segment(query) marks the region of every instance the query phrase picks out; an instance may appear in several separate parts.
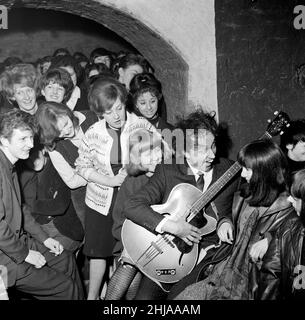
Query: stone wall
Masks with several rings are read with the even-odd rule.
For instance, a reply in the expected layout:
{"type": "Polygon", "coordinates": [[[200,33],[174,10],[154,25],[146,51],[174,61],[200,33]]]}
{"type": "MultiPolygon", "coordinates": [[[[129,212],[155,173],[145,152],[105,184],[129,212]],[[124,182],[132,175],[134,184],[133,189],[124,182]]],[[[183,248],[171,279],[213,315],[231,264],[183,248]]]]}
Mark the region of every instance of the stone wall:
{"type": "Polygon", "coordinates": [[[227,122],[229,129],[229,133],[233,142],[233,147],[230,154],[234,159],[238,151],[243,145],[262,135],[266,128],[268,118],[272,118],[273,111],[280,109],[287,112],[292,118],[305,118],[305,90],[295,82],[295,73],[297,66],[305,62],[305,30],[295,30],[293,24],[294,17],[293,8],[299,2],[292,0],[253,0],[215,0],[216,26],[217,70],[218,105],[220,121],[227,122]]]}

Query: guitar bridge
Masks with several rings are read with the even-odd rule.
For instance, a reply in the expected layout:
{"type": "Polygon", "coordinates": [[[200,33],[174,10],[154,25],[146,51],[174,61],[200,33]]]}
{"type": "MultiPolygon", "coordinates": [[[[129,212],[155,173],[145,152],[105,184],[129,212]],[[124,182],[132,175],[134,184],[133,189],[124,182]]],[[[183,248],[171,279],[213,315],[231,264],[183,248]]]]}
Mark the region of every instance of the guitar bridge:
{"type": "Polygon", "coordinates": [[[151,246],[157,250],[159,254],[162,254],[163,252],[155,242],[151,242],[151,246]]]}
{"type": "Polygon", "coordinates": [[[172,276],[176,275],[176,269],[156,269],[156,274],[157,276],[172,275],[172,276]]]}

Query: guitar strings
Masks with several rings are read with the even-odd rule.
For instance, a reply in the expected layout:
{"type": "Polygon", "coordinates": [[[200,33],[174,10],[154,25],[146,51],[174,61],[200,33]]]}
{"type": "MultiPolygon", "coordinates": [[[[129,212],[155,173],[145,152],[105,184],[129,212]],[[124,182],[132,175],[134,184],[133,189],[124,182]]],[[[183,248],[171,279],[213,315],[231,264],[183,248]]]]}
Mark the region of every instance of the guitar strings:
{"type": "MultiPolygon", "coordinates": [[[[165,253],[161,250],[163,249],[168,245],[169,245],[174,248],[174,244],[172,242],[173,236],[169,235],[163,235],[161,236],[157,236],[159,237],[155,243],[162,252],[160,252],[152,245],[149,246],[142,254],[137,260],[137,263],[140,263],[140,259],[141,261],[145,256],[145,259],[151,259],[142,266],[144,267],[157,257],[159,255],[165,253]]],[[[189,213],[193,209],[188,209],[188,210],[178,217],[182,217],[189,213]]]]}
{"type": "Polygon", "coordinates": [[[161,236],[155,243],[158,247],[161,250],[156,249],[153,245],[150,245],[142,254],[138,259],[137,262],[143,258],[150,259],[144,266],[144,267],[159,255],[164,253],[163,249],[168,245],[171,245],[168,243],[172,241],[169,239],[171,237],[167,235],[165,236],[161,236]]]}

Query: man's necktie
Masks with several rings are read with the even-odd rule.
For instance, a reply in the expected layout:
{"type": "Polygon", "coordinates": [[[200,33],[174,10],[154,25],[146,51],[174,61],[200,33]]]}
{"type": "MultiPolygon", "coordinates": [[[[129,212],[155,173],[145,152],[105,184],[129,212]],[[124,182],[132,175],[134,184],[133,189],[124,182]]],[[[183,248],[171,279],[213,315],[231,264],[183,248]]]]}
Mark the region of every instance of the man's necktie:
{"type": "Polygon", "coordinates": [[[14,188],[15,189],[16,195],[19,201],[21,201],[20,189],[19,184],[17,172],[15,166],[12,169],[12,180],[14,188]]]}
{"type": "MultiPolygon", "coordinates": [[[[196,216],[192,219],[192,223],[190,223],[196,226],[196,227],[201,228],[206,224],[206,220],[203,215],[203,210],[201,209],[196,216]]],[[[196,185],[199,190],[203,192],[204,184],[205,183],[204,178],[204,174],[202,173],[198,175],[200,176],[199,177],[196,182],[196,185]]]]}
{"type": "Polygon", "coordinates": [[[204,180],[204,174],[200,174],[198,180],[197,178],[196,184],[197,188],[201,190],[202,192],[203,190],[205,181],[204,180]]]}

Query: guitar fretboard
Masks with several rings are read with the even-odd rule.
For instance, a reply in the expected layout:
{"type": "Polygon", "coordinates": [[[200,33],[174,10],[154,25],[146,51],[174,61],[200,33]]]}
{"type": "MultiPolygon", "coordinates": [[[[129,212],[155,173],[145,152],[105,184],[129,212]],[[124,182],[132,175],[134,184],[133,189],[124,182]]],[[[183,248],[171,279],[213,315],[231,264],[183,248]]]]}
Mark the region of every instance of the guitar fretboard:
{"type": "Polygon", "coordinates": [[[202,196],[196,201],[192,207],[191,211],[191,215],[188,220],[191,220],[196,213],[198,212],[209,203],[222,188],[241,170],[242,166],[236,161],[208,190],[202,194],[202,196]]]}

